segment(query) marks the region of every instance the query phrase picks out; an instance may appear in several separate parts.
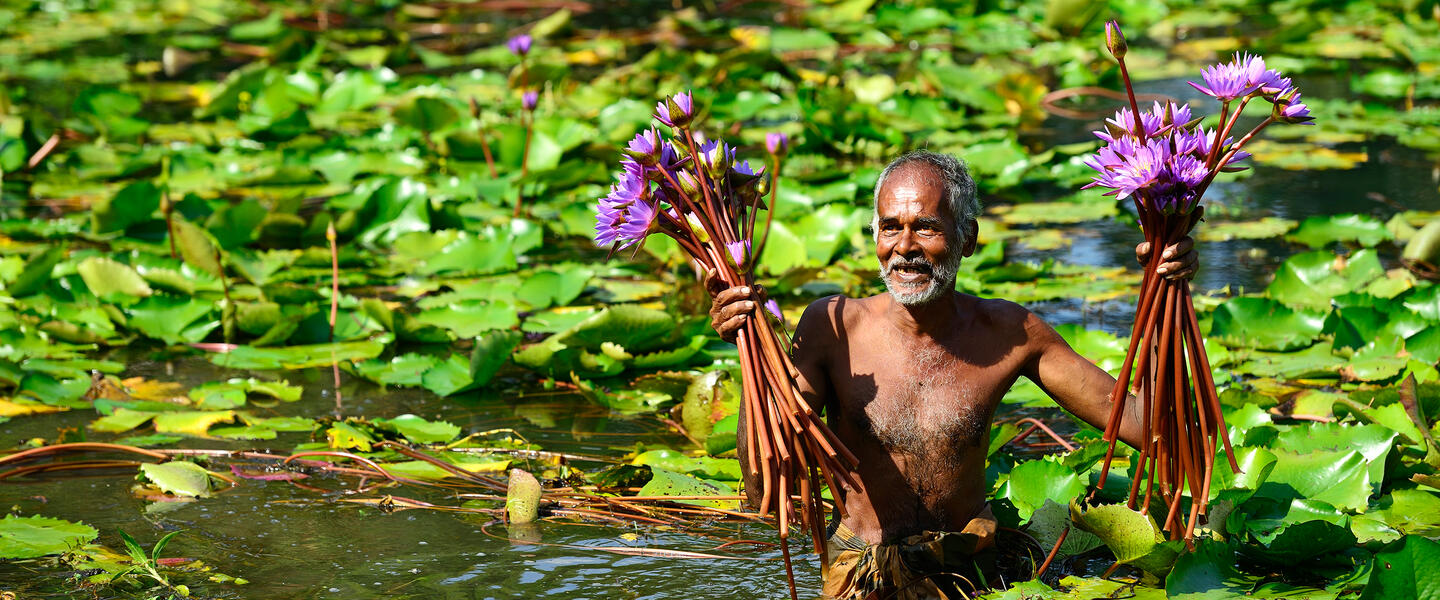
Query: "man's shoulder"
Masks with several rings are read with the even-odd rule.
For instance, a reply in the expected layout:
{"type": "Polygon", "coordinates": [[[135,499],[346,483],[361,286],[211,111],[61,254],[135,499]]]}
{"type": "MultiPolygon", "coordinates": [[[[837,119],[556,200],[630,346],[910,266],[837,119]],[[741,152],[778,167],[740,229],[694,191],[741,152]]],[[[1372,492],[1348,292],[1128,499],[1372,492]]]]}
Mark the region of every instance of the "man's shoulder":
{"type": "Polygon", "coordinates": [[[1026,326],[1030,321],[1039,319],[1032,312],[1023,306],[1012,301],[1002,299],[974,297],[974,312],[981,317],[994,324],[1013,326],[1026,326]]]}
{"type": "Polygon", "coordinates": [[[802,324],[806,321],[819,322],[834,324],[839,323],[843,324],[851,322],[877,310],[883,308],[882,302],[889,300],[886,294],[857,298],[853,298],[840,294],[820,298],[810,303],[805,310],[802,316],[802,324]]]}

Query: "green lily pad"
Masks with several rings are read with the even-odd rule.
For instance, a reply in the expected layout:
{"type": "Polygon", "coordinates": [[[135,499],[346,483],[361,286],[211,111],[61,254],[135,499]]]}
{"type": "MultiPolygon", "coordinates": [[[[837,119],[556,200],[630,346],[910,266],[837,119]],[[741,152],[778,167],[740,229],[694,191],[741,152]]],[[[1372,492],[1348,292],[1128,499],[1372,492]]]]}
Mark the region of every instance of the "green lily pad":
{"type": "Polygon", "coordinates": [[[1286,238],[1313,247],[1320,247],[1336,242],[1353,242],[1365,247],[1372,247],[1382,242],[1393,240],[1393,235],[1380,220],[1366,215],[1347,214],[1341,215],[1308,217],[1286,238]]]}
{"type": "Polygon", "coordinates": [[[1254,240],[1279,237],[1287,233],[1297,225],[1296,221],[1275,217],[1264,217],[1259,219],[1247,221],[1214,223],[1208,222],[1202,227],[1197,228],[1194,236],[1197,241],[1228,241],[1238,239],[1254,240]]]}
{"type": "Polygon", "coordinates": [[[258,348],[250,346],[240,346],[229,352],[210,355],[211,362],[221,366],[243,369],[301,369],[329,365],[336,362],[362,360],[372,358],[384,351],[385,343],[373,340],[364,341],[308,345],[279,348],[258,348]]]}
{"type": "Polygon", "coordinates": [[[1327,251],[1319,251],[1297,254],[1286,260],[1277,271],[1274,279],[1267,289],[1267,295],[1293,307],[1315,309],[1329,308],[1332,298],[1362,289],[1369,283],[1385,274],[1375,251],[1367,249],[1352,254],[1348,259],[1340,258],[1327,251]]]}
{"type": "Polygon", "coordinates": [[[98,297],[105,298],[117,295],[136,297],[145,297],[153,293],[146,281],[131,266],[103,257],[89,257],[80,263],[76,268],[88,288],[98,297]]]}
{"type": "Polygon", "coordinates": [[[183,496],[198,497],[208,497],[210,493],[210,473],[195,463],[185,461],[174,461],[166,463],[141,465],[140,470],[145,477],[165,492],[183,496]]]}
{"type": "Polygon", "coordinates": [[[1367,506],[1371,488],[1368,463],[1360,452],[1350,451],[1314,451],[1303,453],[1272,449],[1277,459],[1275,466],[1268,479],[1257,492],[1257,496],[1285,500],[1296,498],[1305,498],[1326,502],[1343,509],[1362,510],[1367,506]]]}
{"type": "Polygon", "coordinates": [[[461,432],[460,427],[444,421],[436,421],[432,422],[412,414],[407,414],[388,419],[381,419],[375,420],[376,424],[393,428],[406,438],[412,442],[420,444],[445,443],[455,439],[461,432]]]}
{"type": "Polygon", "coordinates": [[[1070,508],[1072,521],[1076,527],[1098,536],[1116,557],[1116,561],[1122,564],[1135,564],[1148,572],[1162,572],[1168,571],[1178,553],[1164,542],[1164,537],[1152,519],[1122,504],[1097,506],[1081,512],[1078,506],[1072,504],[1070,508]]]}
{"type": "Polygon", "coordinates": [[[1440,534],[1440,498],[1434,493],[1417,489],[1397,489],[1384,497],[1366,513],[1353,518],[1351,522],[1352,528],[1361,542],[1377,541],[1392,542],[1406,535],[1433,537],[1440,534]]]}
{"type": "Polygon", "coordinates": [[[93,541],[99,536],[94,528],[84,524],[36,515],[25,517],[9,514],[0,520],[0,558],[11,559],[24,559],[69,552],[93,541]]]}
{"type": "Polygon", "coordinates": [[[1175,561],[1174,566],[1165,579],[1165,592],[1169,599],[1193,600],[1244,597],[1259,578],[1244,575],[1236,569],[1233,552],[1227,545],[1202,539],[1197,545],[1196,551],[1181,554],[1175,561]]]}
{"type": "Polygon", "coordinates": [[[1419,536],[1407,535],[1397,544],[1381,552],[1376,553],[1372,560],[1372,571],[1370,579],[1359,600],[1387,600],[1391,598],[1440,598],[1440,572],[1433,567],[1440,563],[1440,544],[1419,536]]]}
{"type": "Polygon", "coordinates": [[[1264,298],[1241,297],[1231,299],[1217,307],[1214,312],[1211,336],[1233,347],[1247,347],[1268,350],[1293,350],[1310,346],[1323,329],[1324,315],[1303,310],[1293,310],[1273,300],[1264,298]]]}
{"type": "Polygon", "coordinates": [[[685,473],[711,480],[738,482],[741,478],[741,469],[739,461],[734,459],[719,459],[706,456],[692,457],[670,449],[659,449],[644,452],[634,458],[630,464],[651,466],[680,473],[685,473]]]}
{"type": "MultiPolygon", "coordinates": [[[[726,496],[735,494],[734,489],[721,482],[702,479],[689,475],[651,466],[652,478],[639,490],[638,495],[645,496],[726,496]]],[[[702,500],[684,499],[676,502],[726,509],[735,509],[739,504],[732,500],[702,500]]]]}
{"type": "Polygon", "coordinates": [[[1056,462],[1045,460],[1034,460],[1018,464],[1011,472],[1009,477],[996,494],[997,498],[1008,499],[1015,507],[1021,522],[1028,521],[1035,510],[1044,505],[1046,499],[1066,505],[1085,491],[1085,484],[1073,470],[1056,462]]]}

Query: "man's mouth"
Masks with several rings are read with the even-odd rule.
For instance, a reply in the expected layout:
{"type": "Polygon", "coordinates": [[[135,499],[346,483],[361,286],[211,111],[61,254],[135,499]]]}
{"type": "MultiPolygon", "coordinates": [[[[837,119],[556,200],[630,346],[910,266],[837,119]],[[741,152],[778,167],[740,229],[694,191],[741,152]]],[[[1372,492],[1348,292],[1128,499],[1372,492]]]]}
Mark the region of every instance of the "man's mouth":
{"type": "Polygon", "coordinates": [[[902,283],[912,284],[921,282],[930,278],[933,270],[929,265],[919,264],[899,264],[892,267],[890,271],[892,278],[902,283]]]}

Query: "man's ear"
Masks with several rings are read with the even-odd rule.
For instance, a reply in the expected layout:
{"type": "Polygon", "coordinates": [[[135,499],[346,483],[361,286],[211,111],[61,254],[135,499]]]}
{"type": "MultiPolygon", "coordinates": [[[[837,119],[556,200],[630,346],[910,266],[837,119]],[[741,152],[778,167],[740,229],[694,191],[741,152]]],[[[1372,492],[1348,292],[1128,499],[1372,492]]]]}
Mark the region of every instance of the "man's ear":
{"type": "Polygon", "coordinates": [[[964,232],[966,241],[962,249],[964,257],[972,256],[977,247],[978,229],[978,222],[972,218],[965,221],[961,226],[964,232]]]}

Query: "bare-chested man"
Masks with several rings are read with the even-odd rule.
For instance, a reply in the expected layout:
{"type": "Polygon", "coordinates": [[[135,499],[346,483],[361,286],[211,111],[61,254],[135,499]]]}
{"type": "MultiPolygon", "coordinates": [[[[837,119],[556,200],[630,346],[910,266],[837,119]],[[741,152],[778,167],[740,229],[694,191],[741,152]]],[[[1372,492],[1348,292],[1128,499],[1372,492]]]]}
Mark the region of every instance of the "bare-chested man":
{"type": "MultiPolygon", "coordinates": [[[[947,155],[919,151],[898,158],[885,169],[877,183],[874,225],[877,255],[888,293],[857,299],[833,296],[811,303],[795,328],[793,360],[801,375],[798,383],[807,400],[827,414],[830,427],[859,459],[859,486],[836,491],[848,514],[830,540],[839,553],[827,570],[825,593],[834,597],[861,598],[877,590],[905,587],[917,594],[894,597],[946,597],[943,585],[931,590],[934,574],[919,573],[914,581],[886,576],[900,555],[916,556],[915,547],[934,554],[974,553],[992,544],[995,525],[986,503],[985,463],[990,422],[1001,399],[1021,375],[1030,378],[1073,415],[1103,430],[1108,419],[1113,377],[1078,354],[1045,322],[1017,303],[956,292],[953,285],[960,262],[976,250],[978,204],[973,183],[961,162],[947,155]],[[959,539],[944,539],[940,532],[965,532],[959,539]]],[[[711,310],[713,326],[730,341],[759,300],[749,288],[739,287],[718,292],[711,310]]],[[[1190,277],[1196,262],[1189,238],[1165,250],[1162,271],[1172,277],[1190,277]]],[[[1135,420],[1128,419],[1120,434],[1134,446],[1141,433],[1135,420]]],[[[947,568],[943,560],[927,566],[904,560],[909,571],[947,568]]],[[[746,490],[759,488],[746,473],[746,490]]],[[[1143,244],[1136,254],[1149,254],[1143,244]]]]}

